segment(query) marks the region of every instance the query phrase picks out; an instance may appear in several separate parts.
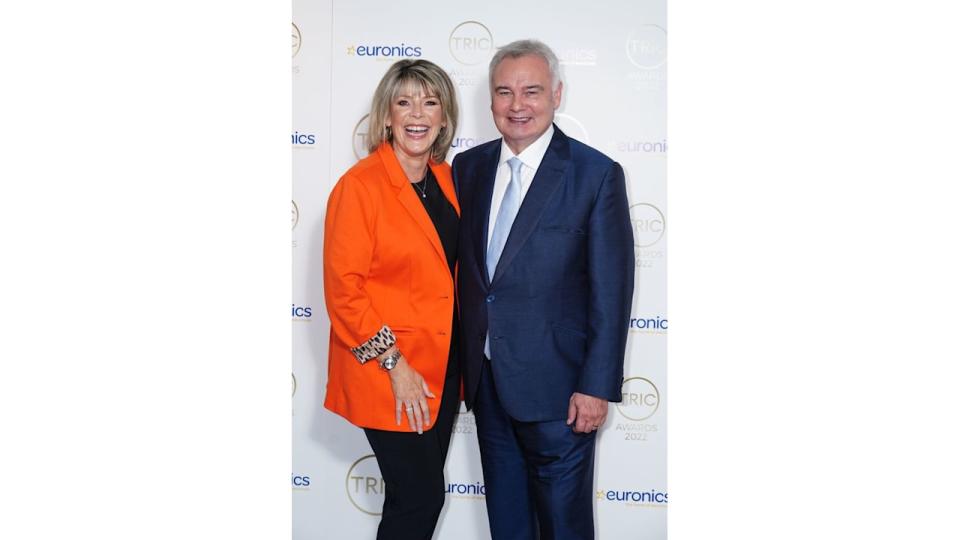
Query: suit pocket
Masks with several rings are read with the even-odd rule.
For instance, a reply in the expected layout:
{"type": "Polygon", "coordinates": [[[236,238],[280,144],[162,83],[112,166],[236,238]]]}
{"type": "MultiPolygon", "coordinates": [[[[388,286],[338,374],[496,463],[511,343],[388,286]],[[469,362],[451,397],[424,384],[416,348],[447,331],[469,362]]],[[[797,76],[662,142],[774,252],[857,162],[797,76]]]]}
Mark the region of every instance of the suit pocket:
{"type": "Polygon", "coordinates": [[[581,236],[585,235],[585,231],[583,229],[560,226],[543,226],[540,230],[546,233],[554,233],[574,235],[581,236]]]}
{"type": "Polygon", "coordinates": [[[557,350],[557,355],[564,359],[570,364],[578,368],[583,365],[586,349],[586,334],[582,331],[561,326],[552,325],[553,332],[554,344],[557,350]]]}

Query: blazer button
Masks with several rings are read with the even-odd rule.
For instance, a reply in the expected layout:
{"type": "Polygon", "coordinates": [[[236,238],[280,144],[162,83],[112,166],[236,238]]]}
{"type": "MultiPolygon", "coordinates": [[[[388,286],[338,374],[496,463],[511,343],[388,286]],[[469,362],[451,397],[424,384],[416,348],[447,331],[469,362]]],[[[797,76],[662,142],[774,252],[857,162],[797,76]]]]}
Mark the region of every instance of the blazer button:
{"type": "Polygon", "coordinates": [[[490,295],[486,297],[486,302],[488,303],[492,303],[495,299],[495,295],[490,295]]]}

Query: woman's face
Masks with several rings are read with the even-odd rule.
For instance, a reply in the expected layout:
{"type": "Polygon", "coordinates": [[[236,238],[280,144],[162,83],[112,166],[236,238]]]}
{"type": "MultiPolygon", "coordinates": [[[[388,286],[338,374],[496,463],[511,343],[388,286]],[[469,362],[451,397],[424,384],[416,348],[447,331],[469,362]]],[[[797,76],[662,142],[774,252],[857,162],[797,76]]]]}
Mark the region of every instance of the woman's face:
{"type": "Polygon", "coordinates": [[[398,96],[391,102],[389,118],[386,123],[393,131],[393,148],[399,157],[421,158],[425,155],[429,156],[430,150],[438,135],[441,127],[445,126],[443,111],[439,99],[420,86],[413,83],[407,83],[401,89],[398,96]]]}

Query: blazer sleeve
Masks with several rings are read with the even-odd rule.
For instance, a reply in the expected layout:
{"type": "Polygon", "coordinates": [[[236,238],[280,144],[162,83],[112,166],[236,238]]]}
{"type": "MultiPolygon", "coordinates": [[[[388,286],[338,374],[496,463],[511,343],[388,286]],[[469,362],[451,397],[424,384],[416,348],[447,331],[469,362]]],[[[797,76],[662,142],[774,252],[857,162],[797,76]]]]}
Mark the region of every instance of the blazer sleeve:
{"type": "Polygon", "coordinates": [[[633,236],[623,170],[615,161],[605,173],[589,219],[587,259],[589,287],[588,339],[586,357],[578,385],[579,392],[617,402],[622,400],[621,390],[626,340],[633,294],[635,265],[633,236]]]}
{"type": "Polygon", "coordinates": [[[363,363],[385,352],[396,342],[395,336],[374,308],[371,300],[364,288],[370,270],[375,242],[375,234],[378,209],[375,197],[361,180],[348,174],[341,178],[329,196],[325,221],[323,258],[325,299],[332,330],[341,341],[347,344],[358,361],[363,363]]]}

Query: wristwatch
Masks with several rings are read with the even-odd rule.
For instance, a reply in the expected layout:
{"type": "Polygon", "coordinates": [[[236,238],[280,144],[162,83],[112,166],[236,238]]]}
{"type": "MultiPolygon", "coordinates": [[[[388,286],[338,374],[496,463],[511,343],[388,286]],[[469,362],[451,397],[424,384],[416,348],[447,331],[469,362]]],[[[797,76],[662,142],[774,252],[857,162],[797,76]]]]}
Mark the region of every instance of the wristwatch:
{"type": "Polygon", "coordinates": [[[386,371],[389,371],[395,368],[398,362],[402,355],[398,348],[392,353],[383,359],[380,363],[380,368],[386,371]]]}

